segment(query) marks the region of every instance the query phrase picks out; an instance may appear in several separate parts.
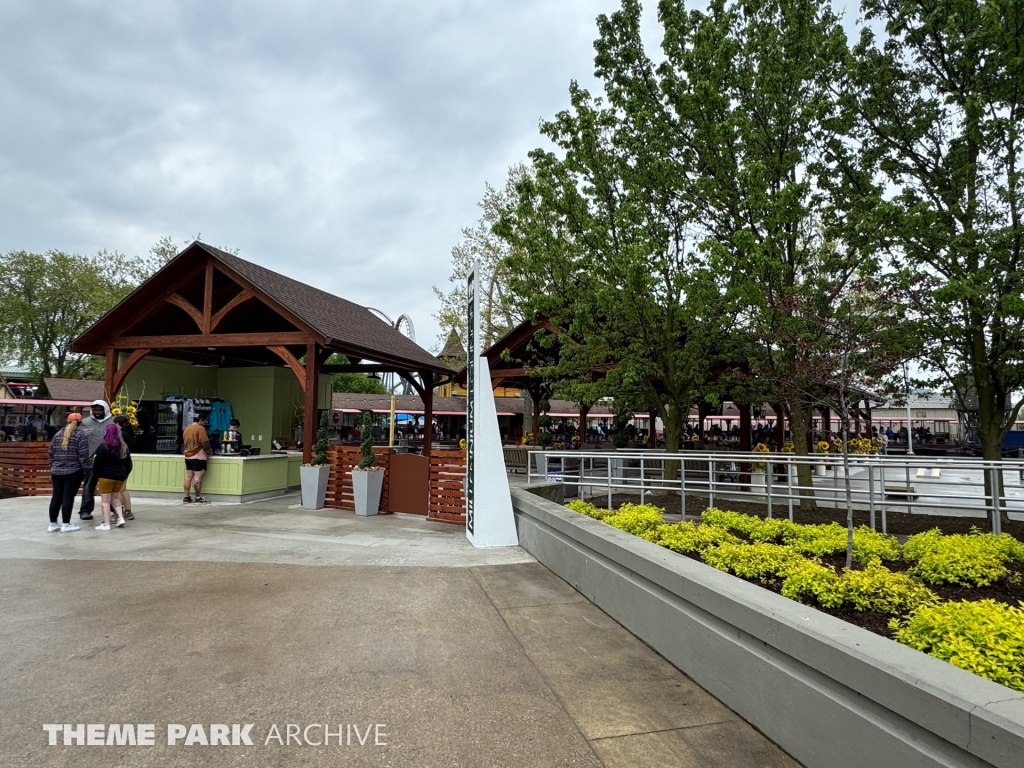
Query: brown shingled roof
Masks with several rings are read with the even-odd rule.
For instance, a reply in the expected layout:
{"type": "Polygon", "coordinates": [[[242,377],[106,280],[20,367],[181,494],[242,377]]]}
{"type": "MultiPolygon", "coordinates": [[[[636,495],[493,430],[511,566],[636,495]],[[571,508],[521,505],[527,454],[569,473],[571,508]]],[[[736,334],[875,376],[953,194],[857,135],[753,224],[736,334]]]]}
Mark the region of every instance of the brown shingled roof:
{"type": "Polygon", "coordinates": [[[126,323],[135,318],[139,307],[162,307],[167,295],[166,286],[169,279],[194,271],[212,257],[217,269],[236,282],[250,286],[264,304],[272,305],[270,311],[284,316],[290,325],[322,337],[327,349],[347,355],[352,359],[370,360],[401,370],[449,375],[453,372],[448,366],[364,307],[253,263],[199,241],[190,245],[89,328],[72,345],[72,351],[104,355],[107,342],[124,332],[126,323]]]}
{"type": "Polygon", "coordinates": [[[438,356],[441,358],[465,358],[467,354],[462,344],[457,332],[453,329],[447,338],[445,346],[438,356]]]}
{"type": "Polygon", "coordinates": [[[383,353],[403,358],[410,362],[437,372],[450,373],[450,369],[427,351],[364,307],[201,242],[196,244],[239,275],[273,298],[285,308],[323,336],[364,351],[370,360],[383,353]]]}
{"type": "Polygon", "coordinates": [[[91,402],[104,398],[104,382],[91,380],[52,378],[44,378],[43,382],[50,399],[57,400],[91,402]]]}

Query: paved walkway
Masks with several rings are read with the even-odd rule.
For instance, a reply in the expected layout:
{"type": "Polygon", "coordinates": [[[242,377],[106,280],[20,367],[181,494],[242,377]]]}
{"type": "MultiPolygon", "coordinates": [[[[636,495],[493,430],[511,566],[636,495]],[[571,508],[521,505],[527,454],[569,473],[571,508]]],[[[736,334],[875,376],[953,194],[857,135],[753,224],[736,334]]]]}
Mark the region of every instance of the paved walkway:
{"type": "Polygon", "coordinates": [[[357,518],[349,512],[289,510],[295,499],[197,509],[136,501],[137,521],[123,531],[46,534],[45,499],[0,500],[0,642],[5,650],[0,659],[0,765],[37,766],[329,766],[544,766],[789,768],[796,765],[771,743],[521,550],[473,550],[459,529],[404,517],[357,518]],[[43,723],[156,723],[156,746],[48,746],[43,723]],[[274,724],[285,737],[288,725],[386,724],[383,745],[282,746],[265,741],[274,724]],[[253,723],[251,747],[166,746],[166,728],[170,724],[253,723]]]}

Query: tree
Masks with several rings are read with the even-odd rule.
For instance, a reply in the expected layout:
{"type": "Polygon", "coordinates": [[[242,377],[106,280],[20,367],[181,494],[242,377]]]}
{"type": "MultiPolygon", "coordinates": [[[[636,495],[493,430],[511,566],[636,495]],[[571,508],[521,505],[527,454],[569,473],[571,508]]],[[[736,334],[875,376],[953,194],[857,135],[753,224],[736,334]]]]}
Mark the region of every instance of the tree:
{"type": "Polygon", "coordinates": [[[813,328],[813,332],[790,323],[786,328],[795,329],[792,336],[776,339],[782,347],[798,349],[798,366],[783,371],[791,379],[779,383],[789,390],[802,390],[807,399],[828,407],[839,416],[847,521],[847,545],[846,568],[851,568],[854,530],[853,497],[849,459],[854,402],[864,398],[865,382],[883,382],[917,349],[914,334],[902,316],[898,301],[900,293],[899,276],[890,274],[881,278],[853,279],[833,287],[824,303],[791,298],[785,310],[788,316],[813,328]]]}
{"type": "Polygon", "coordinates": [[[98,357],[71,354],[69,347],[72,341],[170,259],[175,254],[169,238],[161,238],[146,257],[129,257],[121,253],[103,250],[93,257],[52,250],[43,255],[16,250],[0,257],[0,283],[5,287],[0,299],[0,356],[27,366],[34,376],[102,378],[104,364],[98,357]]]}
{"type": "Polygon", "coordinates": [[[100,316],[124,297],[134,287],[134,276],[126,269],[130,262],[119,254],[102,253],[94,258],[54,251],[43,254],[14,251],[0,257],[0,283],[5,287],[0,299],[0,355],[28,367],[33,375],[43,377],[63,377],[95,373],[90,357],[71,354],[69,345],[100,316]]]}
{"type": "Polygon", "coordinates": [[[665,425],[666,450],[677,450],[687,414],[698,398],[715,396],[712,363],[726,353],[728,315],[721,272],[693,242],[694,208],[681,187],[686,182],[676,158],[673,120],[654,65],[642,50],[639,3],[626,0],[619,12],[598,18],[596,74],[603,83],[604,97],[595,97],[574,83],[570,86],[571,107],[542,125],[542,132],[557,145],[562,156],[538,150],[531,154],[536,173],[519,184],[519,205],[497,230],[512,241],[514,254],[507,260],[514,285],[527,313],[545,317],[579,344],[562,345],[557,374],[585,377],[594,366],[615,366],[607,385],[643,392],[649,410],[657,412],[665,425]]]}
{"type": "Polygon", "coordinates": [[[488,184],[483,199],[479,205],[483,212],[475,227],[462,229],[463,241],[452,248],[452,271],[449,279],[450,287],[446,292],[434,285],[433,290],[442,305],[434,316],[441,328],[439,344],[444,345],[451,331],[455,331],[464,348],[467,340],[466,281],[474,263],[479,263],[481,271],[478,276],[481,293],[480,315],[482,348],[487,348],[524,319],[513,296],[508,292],[504,262],[511,252],[508,242],[495,235],[493,229],[503,212],[515,204],[516,195],[515,186],[519,180],[528,176],[530,172],[527,166],[520,164],[511,168],[504,189],[498,190],[488,184]]]}
{"type": "Polygon", "coordinates": [[[886,179],[895,190],[889,202],[894,221],[891,254],[917,274],[917,289],[908,295],[913,310],[922,320],[927,346],[922,363],[943,376],[949,386],[976,391],[979,411],[978,431],[984,459],[1000,459],[1002,438],[1020,414],[1024,399],[1009,400],[1024,387],[1024,200],[1024,6],[1017,0],[862,0],[866,20],[885,22],[886,37],[880,45],[869,27],[864,29],[856,53],[860,137],[867,152],[879,158],[886,179]]]}
{"type": "MultiPolygon", "coordinates": [[[[383,395],[390,394],[378,378],[370,378],[366,373],[356,372],[350,373],[340,373],[334,374],[333,383],[333,391],[341,393],[353,393],[383,395]]],[[[343,355],[335,354],[329,357],[325,365],[349,365],[349,359],[343,355]]]]}
{"type": "MultiPolygon", "coordinates": [[[[773,385],[770,400],[780,405],[791,426],[796,454],[805,455],[815,396],[797,374],[804,366],[802,351],[815,343],[821,328],[790,311],[792,307],[814,305],[818,315],[827,316],[829,298],[855,275],[869,275],[878,268],[875,242],[878,191],[871,168],[855,150],[845,85],[849,54],[845,35],[827,0],[712,0],[706,13],[685,10],[681,1],[663,0],[659,8],[665,29],[665,60],[659,70],[674,126],[672,149],[701,246],[729,279],[728,293],[738,317],[737,341],[750,376],[773,385]]],[[[800,467],[800,486],[811,487],[810,467],[800,467]]],[[[812,497],[801,499],[802,508],[814,506],[812,497]]]]}

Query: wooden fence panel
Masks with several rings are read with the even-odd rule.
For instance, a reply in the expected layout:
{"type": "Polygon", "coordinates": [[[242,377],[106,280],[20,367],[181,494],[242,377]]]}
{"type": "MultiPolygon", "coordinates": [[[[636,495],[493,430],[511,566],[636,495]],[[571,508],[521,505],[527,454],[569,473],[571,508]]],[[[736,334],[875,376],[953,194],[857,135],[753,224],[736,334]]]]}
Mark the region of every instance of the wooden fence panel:
{"type": "Polygon", "coordinates": [[[0,442],[0,489],[21,496],[51,495],[50,471],[48,457],[49,443],[35,442],[0,442]]]}
{"type": "MultiPolygon", "coordinates": [[[[329,446],[328,451],[328,464],[331,468],[325,502],[326,507],[355,510],[350,473],[362,458],[358,446],[329,446]]],[[[385,473],[379,509],[379,514],[389,514],[390,459],[392,451],[386,447],[375,447],[376,465],[382,467],[385,473]]]]}
{"type": "Polygon", "coordinates": [[[466,454],[462,451],[432,451],[430,458],[430,475],[428,519],[465,525],[465,497],[464,482],[466,471],[466,454]]]}

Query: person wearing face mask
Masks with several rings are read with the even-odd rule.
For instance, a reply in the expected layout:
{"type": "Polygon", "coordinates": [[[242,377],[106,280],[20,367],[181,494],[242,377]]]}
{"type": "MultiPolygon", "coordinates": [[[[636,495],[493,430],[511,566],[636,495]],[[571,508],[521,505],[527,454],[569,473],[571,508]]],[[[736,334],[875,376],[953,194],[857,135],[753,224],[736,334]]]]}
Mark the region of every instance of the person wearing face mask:
{"type": "MultiPolygon", "coordinates": [[[[113,423],[113,417],[108,403],[102,400],[95,400],[90,407],[90,414],[83,419],[79,429],[86,437],[88,441],[88,450],[90,458],[94,456],[102,443],[107,426],[113,423]]],[[[79,515],[82,520],[93,520],[97,479],[96,473],[90,468],[84,479],[79,515]]]]}

